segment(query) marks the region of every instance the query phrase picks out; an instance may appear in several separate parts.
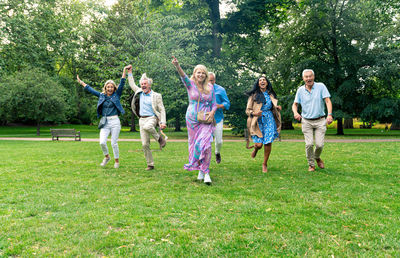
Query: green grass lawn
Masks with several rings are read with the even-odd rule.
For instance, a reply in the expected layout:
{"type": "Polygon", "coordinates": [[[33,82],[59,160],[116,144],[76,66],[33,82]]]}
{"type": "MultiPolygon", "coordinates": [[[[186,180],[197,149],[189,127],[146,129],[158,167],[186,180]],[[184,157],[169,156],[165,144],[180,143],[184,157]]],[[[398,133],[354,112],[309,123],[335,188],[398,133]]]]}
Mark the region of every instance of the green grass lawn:
{"type": "MultiPolygon", "coordinates": [[[[369,138],[384,139],[400,139],[400,130],[386,131],[382,128],[362,129],[345,129],[344,131],[345,135],[340,136],[336,135],[336,129],[332,127],[329,127],[326,134],[326,139],[365,139],[369,138]]],[[[58,126],[45,126],[41,127],[41,133],[40,138],[51,138],[50,128],[74,128],[81,133],[82,138],[99,138],[99,131],[96,126],[80,125],[62,125],[58,126]]],[[[32,126],[0,126],[0,137],[36,137],[36,127],[32,126]]],[[[281,139],[302,139],[304,138],[299,124],[295,125],[295,130],[283,130],[281,133],[281,139]]],[[[180,132],[176,132],[171,127],[164,130],[170,139],[187,139],[187,133],[185,128],[180,132]]],[[[140,139],[139,132],[130,132],[130,127],[123,127],[120,134],[120,138],[131,139],[140,139]]],[[[230,129],[224,129],[224,139],[241,139],[244,137],[233,134],[230,129]]]]}
{"type": "MultiPolygon", "coordinates": [[[[154,151],[156,170],[144,171],[146,165],[139,142],[119,142],[121,167],[115,170],[111,161],[105,169],[99,167],[102,157],[99,144],[92,142],[69,142],[0,141],[1,154],[0,171],[0,256],[228,256],[273,256],[400,257],[400,169],[399,142],[385,143],[326,143],[323,155],[327,169],[308,172],[304,151],[304,143],[282,142],[274,143],[267,175],[261,172],[262,154],[253,160],[242,142],[224,142],[221,164],[216,165],[213,157],[211,168],[212,187],[195,181],[197,173],[183,170],[183,165],[187,160],[187,143],[170,142],[163,151],[154,151]]],[[[152,143],[154,149],[158,146],[152,143]]]]}

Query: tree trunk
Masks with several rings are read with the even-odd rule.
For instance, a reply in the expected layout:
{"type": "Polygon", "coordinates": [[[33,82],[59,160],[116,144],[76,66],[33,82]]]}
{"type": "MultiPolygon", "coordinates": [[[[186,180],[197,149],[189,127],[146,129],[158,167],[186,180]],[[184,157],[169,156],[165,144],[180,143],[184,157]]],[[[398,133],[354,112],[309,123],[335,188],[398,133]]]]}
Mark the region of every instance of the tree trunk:
{"type": "Polygon", "coordinates": [[[282,128],[280,129],[285,130],[294,130],[294,128],[292,122],[293,121],[282,121],[282,128]]]}
{"type": "Polygon", "coordinates": [[[179,132],[183,130],[181,130],[181,125],[179,116],[177,113],[177,116],[175,118],[175,125],[174,123],[175,127],[175,132],[179,132]]]}
{"type": "Polygon", "coordinates": [[[219,0],[206,0],[207,3],[210,9],[210,15],[211,21],[213,25],[212,33],[213,35],[213,51],[214,57],[219,57],[221,52],[222,41],[221,32],[221,21],[220,17],[219,0]]]}
{"type": "Polygon", "coordinates": [[[337,135],[344,135],[343,124],[343,120],[342,118],[338,118],[337,121],[337,135]]]}
{"type": "Polygon", "coordinates": [[[37,130],[36,135],[39,136],[40,136],[40,121],[37,121],[37,130]]]}
{"type": "Polygon", "coordinates": [[[391,126],[390,129],[391,130],[400,130],[400,121],[393,121],[391,126]]]}
{"type": "Polygon", "coordinates": [[[351,129],[355,128],[353,126],[353,119],[351,118],[346,118],[344,121],[344,129],[351,129]]]}
{"type": "Polygon", "coordinates": [[[130,131],[132,132],[136,132],[136,128],[134,127],[136,126],[135,123],[135,116],[132,112],[131,115],[131,126],[130,131]]]}

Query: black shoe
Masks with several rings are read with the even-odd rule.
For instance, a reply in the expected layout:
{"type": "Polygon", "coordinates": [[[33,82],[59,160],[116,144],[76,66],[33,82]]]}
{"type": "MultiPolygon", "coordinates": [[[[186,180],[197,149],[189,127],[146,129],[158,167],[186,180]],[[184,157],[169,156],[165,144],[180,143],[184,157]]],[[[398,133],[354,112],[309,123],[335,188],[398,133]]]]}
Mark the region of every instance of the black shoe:
{"type": "Polygon", "coordinates": [[[160,147],[160,149],[164,148],[166,145],[166,141],[162,135],[160,134],[159,140],[158,140],[160,147]]]}
{"type": "Polygon", "coordinates": [[[218,165],[221,161],[221,156],[219,152],[217,155],[216,153],[216,162],[218,165]]]}
{"type": "Polygon", "coordinates": [[[146,169],[145,168],[146,171],[153,170],[155,167],[151,165],[148,165],[146,169]]]}

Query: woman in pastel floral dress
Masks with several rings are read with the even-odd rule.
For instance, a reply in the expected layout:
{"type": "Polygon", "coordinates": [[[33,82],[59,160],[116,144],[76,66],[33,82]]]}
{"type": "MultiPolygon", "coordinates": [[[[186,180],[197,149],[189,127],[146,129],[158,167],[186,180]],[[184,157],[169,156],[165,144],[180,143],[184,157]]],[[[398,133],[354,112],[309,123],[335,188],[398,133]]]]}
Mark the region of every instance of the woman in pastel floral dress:
{"type": "Polygon", "coordinates": [[[194,69],[192,77],[189,79],[180,66],[178,61],[174,56],[172,62],[176,68],[188,93],[189,103],[186,114],[186,122],[188,133],[189,155],[189,163],[184,165],[184,168],[189,171],[195,170],[199,170],[198,180],[204,180],[204,183],[211,184],[211,179],[209,175],[210,170],[209,169],[212,152],[212,148],[211,144],[213,140],[213,133],[215,129],[214,123],[200,123],[197,119],[197,112],[200,111],[210,112],[209,121],[213,121],[216,110],[217,109],[213,85],[209,83],[208,72],[205,66],[201,65],[197,65],[194,69]]]}
{"type": "Polygon", "coordinates": [[[264,160],[262,166],[262,170],[265,174],[268,171],[267,164],[271,151],[273,141],[279,136],[281,125],[281,120],[280,113],[281,107],[277,105],[278,100],[276,94],[272,88],[272,86],[265,76],[261,76],[255,83],[252,90],[246,93],[249,96],[246,109],[246,113],[248,116],[247,123],[247,127],[254,143],[254,150],[251,155],[252,158],[255,158],[258,151],[260,149],[264,146],[264,160]]]}

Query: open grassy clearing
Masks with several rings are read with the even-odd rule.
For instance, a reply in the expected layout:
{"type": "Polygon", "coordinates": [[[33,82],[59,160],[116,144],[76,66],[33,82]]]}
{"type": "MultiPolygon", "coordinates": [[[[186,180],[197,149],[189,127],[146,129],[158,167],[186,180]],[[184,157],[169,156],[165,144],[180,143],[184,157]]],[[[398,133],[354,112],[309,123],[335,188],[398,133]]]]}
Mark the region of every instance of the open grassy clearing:
{"type": "Polygon", "coordinates": [[[257,156],[256,160],[250,160],[250,151],[245,149],[243,143],[227,142],[223,145],[222,162],[219,166],[213,161],[211,167],[212,187],[196,182],[196,173],[183,171],[182,166],[187,160],[187,143],[168,143],[164,151],[154,151],[156,170],[149,172],[144,171],[145,163],[139,142],[120,142],[121,166],[118,170],[112,168],[112,161],[105,170],[99,167],[102,157],[98,143],[84,142],[52,142],[0,141],[3,159],[0,165],[0,256],[62,255],[101,256],[143,255],[180,256],[304,256],[400,256],[400,205],[398,201],[400,196],[400,168],[399,143],[327,143],[323,155],[327,168],[313,173],[307,172],[303,143],[274,142],[267,176],[261,173],[262,155],[257,156]]]}

